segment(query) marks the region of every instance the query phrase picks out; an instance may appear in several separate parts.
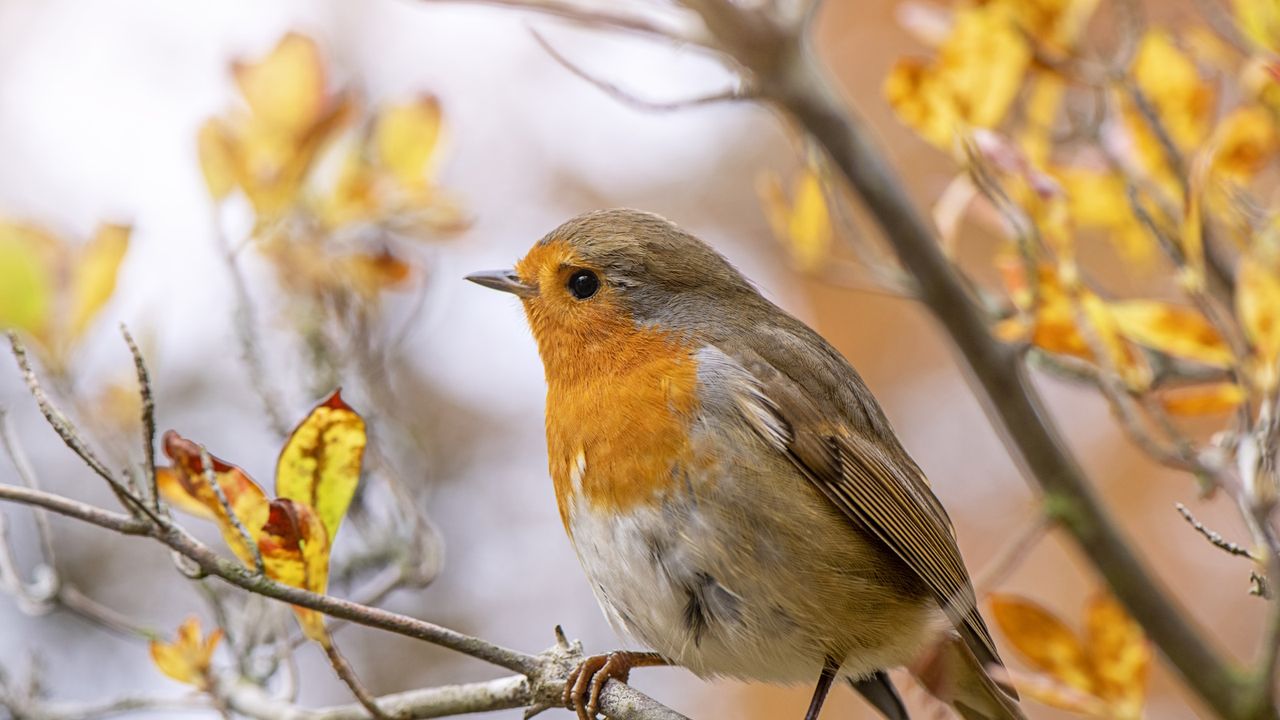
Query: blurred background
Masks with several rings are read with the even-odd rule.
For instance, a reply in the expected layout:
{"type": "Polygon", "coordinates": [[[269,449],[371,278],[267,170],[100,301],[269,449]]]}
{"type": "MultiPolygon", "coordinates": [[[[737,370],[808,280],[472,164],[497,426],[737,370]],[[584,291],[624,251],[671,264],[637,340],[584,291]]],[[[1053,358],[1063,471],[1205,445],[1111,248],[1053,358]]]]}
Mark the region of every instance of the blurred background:
{"type": "MultiPolygon", "coordinates": [[[[111,437],[112,411],[136,423],[120,393],[132,388],[132,365],[114,326],[127,322],[151,362],[161,429],[174,428],[265,481],[281,444],[243,363],[237,337],[236,282],[223,255],[231,245],[255,309],[268,380],[280,416],[291,425],[320,397],[326,375],[307,362],[307,339],[270,255],[235,246],[252,231],[253,212],[239,199],[214,207],[201,174],[195,138],[203,122],[239,102],[230,63],[264,57],[291,30],[315,39],[325,59],[329,85],[358,93],[365,108],[431,95],[439,100],[445,131],[432,159],[434,180],[468,222],[458,230],[444,222],[397,252],[412,277],[380,292],[376,327],[398,333],[378,359],[398,400],[395,417],[413,421],[397,473],[435,526],[427,535],[433,550],[443,545],[443,565],[428,587],[391,593],[385,606],[532,653],[549,646],[556,623],[597,653],[619,645],[599,612],[558,520],[546,467],[541,367],[517,301],[461,281],[471,270],[510,266],[536,239],[572,215],[599,207],[630,206],[664,214],[710,242],[753,278],[771,299],[815,326],[859,368],[949,510],[970,568],[977,577],[1035,517],[1035,499],[1004,452],[939,330],[910,302],[827,283],[797,270],[771,232],[756,187],[762,173],[791,174],[803,156],[776,114],[748,103],[650,114],[625,106],[564,71],[532,39],[533,26],[576,62],[648,99],[678,99],[724,88],[733,78],[692,51],[490,8],[396,0],[316,1],[0,0],[0,217],[34,223],[74,243],[105,221],[133,226],[115,292],[79,342],[67,374],[82,418],[106,446],[131,448],[136,429],[111,437]]],[[[1227,501],[1199,502],[1188,478],[1157,468],[1131,448],[1113,425],[1105,403],[1091,391],[1043,381],[1050,405],[1094,481],[1140,552],[1224,650],[1242,659],[1251,651],[1264,603],[1248,595],[1247,575],[1187,527],[1172,506],[1182,500],[1215,530],[1244,536],[1227,501]]],[[[0,595],[0,666],[19,678],[37,657],[50,698],[88,701],[128,695],[184,692],[152,666],[145,642],[105,630],[67,612],[26,615],[10,597],[0,595]]],[[[895,122],[880,87],[895,58],[924,51],[899,25],[893,0],[826,3],[819,24],[821,52],[923,202],[935,200],[954,173],[952,161],[895,122]]],[[[139,623],[168,633],[189,614],[208,615],[200,595],[157,546],[55,518],[55,549],[67,583],[139,623]]],[[[339,636],[345,653],[376,694],[497,676],[491,668],[404,638],[351,627],[339,636]]],[[[812,690],[701,681],[679,669],[637,671],[633,684],[691,717],[799,718],[812,690]]],[[[111,497],[42,422],[11,362],[0,362],[0,399],[47,489],[107,505],[111,497]]],[[[1035,599],[1080,628],[1084,606],[1099,584],[1063,538],[1051,534],[999,586],[1035,599]]],[[[318,649],[299,649],[304,705],[351,702],[318,649]]],[[[1196,705],[1158,661],[1152,675],[1148,718],[1198,718],[1196,705]]],[[[23,508],[2,507],[20,562],[38,553],[34,524],[23,508]]],[[[874,717],[848,689],[839,689],[824,717],[874,717]]],[[[381,433],[377,390],[362,386],[349,399],[381,433]]],[[[1173,2],[1151,4],[1157,18],[1177,25],[1191,9],[1173,2]]],[[[978,258],[991,249],[982,238],[961,236],[961,248],[978,258]]],[[[910,705],[924,708],[921,691],[901,681],[910,705]]],[[[1030,707],[1033,718],[1066,717],[1043,707],[1030,707]]],[[[361,366],[333,369],[339,382],[361,366]]],[[[857,223],[842,232],[871,232],[857,223]]]]}

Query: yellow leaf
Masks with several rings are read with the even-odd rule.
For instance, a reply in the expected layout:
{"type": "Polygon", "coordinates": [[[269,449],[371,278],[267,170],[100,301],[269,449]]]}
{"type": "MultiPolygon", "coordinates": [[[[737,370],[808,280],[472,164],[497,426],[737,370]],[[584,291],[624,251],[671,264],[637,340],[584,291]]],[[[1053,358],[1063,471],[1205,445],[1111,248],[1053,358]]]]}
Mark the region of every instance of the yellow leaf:
{"type": "Polygon", "coordinates": [[[1132,300],[1110,303],[1110,309],[1121,333],[1131,341],[1170,355],[1218,367],[1227,367],[1233,363],[1233,354],[1214,327],[1197,311],[1190,308],[1151,300],[1132,300]]]}
{"type": "Polygon", "coordinates": [[[1269,111],[1257,106],[1237,108],[1222,121],[1215,133],[1213,169],[1239,182],[1247,181],[1273,161],[1280,148],[1280,137],[1275,124],[1275,118],[1269,111]]]}
{"type": "Polygon", "coordinates": [[[996,594],[989,599],[993,617],[1003,633],[1028,664],[1069,687],[1085,693],[1093,693],[1095,685],[1085,649],[1072,631],[1054,616],[1032,601],[1010,595],[996,594]]]}
{"type": "MultiPolygon", "coordinates": [[[[1212,87],[1203,80],[1194,61],[1180,49],[1168,32],[1157,29],[1146,32],[1140,41],[1131,71],[1137,89],[1150,106],[1150,115],[1157,118],[1173,145],[1183,153],[1191,153],[1204,141],[1214,115],[1215,94],[1212,87]]],[[[1127,162],[1144,171],[1153,184],[1171,196],[1179,195],[1181,182],[1173,173],[1164,146],[1136,102],[1123,95],[1119,102],[1126,128],[1132,144],[1127,162]]]]}
{"type": "Polygon", "coordinates": [[[1021,86],[1031,55],[1027,41],[1021,34],[1008,7],[1003,2],[958,9],[952,30],[933,63],[905,59],[896,64],[885,81],[884,92],[888,101],[903,122],[914,128],[923,138],[946,150],[951,149],[957,132],[970,127],[992,128],[1001,122],[1021,86]]]}
{"type": "Polygon", "coordinates": [[[335,391],[327,400],[316,407],[294,430],[281,453],[277,464],[276,491],[280,497],[294,500],[313,508],[327,533],[327,539],[331,544],[358,484],[366,438],[364,420],[342,400],[339,391],[335,391]]]}
{"type": "Polygon", "coordinates": [[[216,201],[225,198],[234,187],[237,175],[234,142],[229,130],[221,119],[211,118],[202,125],[197,136],[197,148],[202,174],[211,197],[216,201]]]}
{"type": "Polygon", "coordinates": [[[178,629],[175,640],[171,644],[152,639],[150,646],[150,652],[153,662],[164,674],[177,681],[207,690],[212,656],[223,634],[222,629],[216,629],[207,636],[202,638],[199,620],[193,616],[184,621],[178,629]]]}
{"type": "Polygon", "coordinates": [[[411,103],[386,107],[379,112],[375,121],[372,139],[380,165],[389,171],[399,184],[407,188],[416,188],[423,185],[441,132],[441,111],[437,99],[428,96],[411,103]]]}
{"type": "Polygon", "coordinates": [[[1063,186],[1067,199],[1068,215],[1079,228],[1096,228],[1108,231],[1108,238],[1126,258],[1136,263],[1143,263],[1151,259],[1155,248],[1152,241],[1135,216],[1129,202],[1125,181],[1118,173],[1073,167],[1055,168],[1053,175],[1063,186]]]}
{"type": "MultiPolygon", "coordinates": [[[[1192,148],[1205,138],[1213,112],[1214,95],[1210,86],[1204,82],[1191,58],[1178,48],[1170,34],[1159,29],[1147,31],[1140,42],[1132,70],[1136,84],[1151,103],[1175,144],[1184,150],[1192,148]]],[[[1144,133],[1142,142],[1156,142],[1149,134],[1144,133]]],[[[1135,117],[1134,124],[1145,127],[1145,121],[1135,117]]],[[[1153,147],[1147,158],[1161,153],[1153,147]]]]}
{"type": "MultiPolygon", "coordinates": [[[[205,517],[212,515],[227,545],[245,566],[254,566],[253,553],[235,526],[212,486],[207,480],[202,458],[202,447],[171,430],[162,435],[162,449],[173,463],[169,470],[173,477],[158,475],[160,491],[177,507],[185,509],[197,504],[203,506],[207,511],[193,513],[205,517]]],[[[214,456],[208,455],[216,482],[232,511],[252,537],[267,520],[269,509],[265,493],[243,470],[214,456]]]]}
{"type": "Polygon", "coordinates": [[[1273,0],[1232,0],[1237,22],[1247,37],[1261,48],[1274,52],[1280,52],[1280,4],[1273,0]]]}
{"type": "Polygon", "coordinates": [[[834,233],[820,175],[812,166],[806,166],[795,181],[793,197],[788,200],[776,175],[764,175],[757,186],[766,215],[777,239],[785,244],[797,266],[803,270],[809,271],[817,269],[828,256],[834,233]]]}
{"type": "Polygon", "coordinates": [[[1019,144],[1032,164],[1038,166],[1046,165],[1052,151],[1054,127],[1066,85],[1060,76],[1042,73],[1035,76],[1026,104],[1025,123],[1019,136],[1019,144]]]}
{"type": "Polygon", "coordinates": [[[1049,47],[1059,51],[1067,51],[1073,48],[1098,4],[1098,0],[1006,0],[1017,17],[1019,26],[1049,47]]]}
{"type": "Polygon", "coordinates": [[[1264,392],[1269,392],[1277,386],[1277,364],[1280,360],[1280,280],[1273,268],[1265,264],[1253,255],[1247,255],[1241,260],[1238,271],[1236,299],[1236,313],[1246,335],[1254,350],[1257,366],[1257,381],[1264,392]]]}
{"type": "Polygon", "coordinates": [[[1245,398],[1245,392],[1236,383],[1222,382],[1205,385],[1190,386],[1166,390],[1159,395],[1159,401],[1164,409],[1173,415],[1188,416],[1218,414],[1234,410],[1245,398]]]}
{"type": "MultiPolygon", "coordinates": [[[[1058,269],[1048,265],[1040,265],[1034,287],[1027,282],[1022,262],[1006,256],[997,262],[1014,303],[1022,313],[1017,321],[1026,331],[1022,334],[1033,344],[1049,352],[1069,355],[1098,363],[1091,338],[1080,329],[1079,322],[1082,317],[1088,322],[1087,329],[1106,353],[1109,363],[1130,388],[1144,388],[1150,380],[1150,370],[1139,355],[1126,343],[1110,307],[1092,291],[1084,287],[1068,289],[1058,269]]],[[[1018,324],[1007,319],[993,330],[1001,339],[1017,337],[1018,324]]]]}
{"type": "Polygon", "coordinates": [[[234,77],[255,121],[270,129],[299,136],[316,122],[325,107],[325,74],[319,50],[314,41],[298,33],[290,33],[284,37],[266,57],[256,62],[237,62],[233,64],[234,77]]]}
{"type": "Polygon", "coordinates": [[[0,222],[0,328],[21,330],[37,335],[43,335],[48,326],[54,294],[52,270],[47,260],[49,248],[41,249],[40,244],[54,242],[36,230],[22,225],[0,222]]]}
{"type": "Polygon", "coordinates": [[[72,297],[69,324],[70,339],[78,338],[83,334],[92,320],[110,298],[116,286],[117,273],[128,247],[131,230],[128,226],[105,224],[100,226],[94,238],[80,250],[72,268],[70,289],[72,297]]]}
{"type": "Polygon", "coordinates": [[[1087,611],[1085,643],[1096,684],[1095,693],[1107,703],[1115,720],[1137,720],[1142,717],[1142,710],[1145,703],[1147,677],[1151,659],[1151,652],[1141,628],[1110,595],[1100,594],[1093,599],[1087,611]]]}
{"type": "MultiPolygon", "coordinates": [[[[273,579],[285,584],[322,594],[326,591],[329,561],[329,536],[317,513],[309,505],[286,498],[271,501],[268,520],[262,525],[258,541],[267,575],[273,579]]],[[[294,606],[294,611],[305,634],[311,639],[324,644],[328,642],[323,615],[311,609],[294,606]]]]}

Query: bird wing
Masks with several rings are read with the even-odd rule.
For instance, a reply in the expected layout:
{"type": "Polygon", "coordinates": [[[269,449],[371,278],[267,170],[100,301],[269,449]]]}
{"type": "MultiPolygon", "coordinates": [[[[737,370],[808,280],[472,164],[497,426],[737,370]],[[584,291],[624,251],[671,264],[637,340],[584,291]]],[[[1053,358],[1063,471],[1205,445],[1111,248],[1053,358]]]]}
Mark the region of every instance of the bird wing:
{"type": "Polygon", "coordinates": [[[899,444],[882,411],[854,369],[826,341],[804,325],[786,315],[786,323],[720,338],[714,345],[755,379],[756,387],[748,389],[739,404],[747,421],[769,442],[778,447],[833,505],[882,543],[927,585],[957,630],[983,664],[1003,664],[977,607],[974,592],[955,540],[951,522],[920,469],[899,444]]]}

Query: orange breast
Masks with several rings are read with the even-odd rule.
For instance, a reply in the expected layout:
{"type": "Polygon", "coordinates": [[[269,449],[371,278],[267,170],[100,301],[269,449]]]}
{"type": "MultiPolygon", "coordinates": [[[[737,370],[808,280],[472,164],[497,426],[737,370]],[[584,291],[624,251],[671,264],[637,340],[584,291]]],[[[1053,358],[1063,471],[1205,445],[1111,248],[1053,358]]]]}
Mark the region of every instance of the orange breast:
{"type": "Polygon", "coordinates": [[[634,328],[614,335],[607,352],[590,352],[592,367],[576,366],[572,372],[558,372],[548,365],[547,435],[550,468],[562,520],[570,534],[569,517],[571,503],[587,503],[592,510],[624,511],[637,505],[658,502],[664,491],[680,478],[691,462],[689,431],[697,406],[696,365],[691,348],[682,345],[666,333],[648,328],[634,328]]]}

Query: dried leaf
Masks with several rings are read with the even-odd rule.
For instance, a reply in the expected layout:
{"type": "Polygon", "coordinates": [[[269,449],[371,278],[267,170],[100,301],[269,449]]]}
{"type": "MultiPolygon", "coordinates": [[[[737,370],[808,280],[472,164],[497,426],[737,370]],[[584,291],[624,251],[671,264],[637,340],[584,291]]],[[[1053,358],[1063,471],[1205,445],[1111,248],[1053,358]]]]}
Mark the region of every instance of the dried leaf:
{"type": "Polygon", "coordinates": [[[1205,385],[1199,385],[1176,388],[1164,391],[1159,396],[1159,402],[1166,411],[1174,415],[1187,416],[1218,414],[1231,411],[1237,407],[1246,397],[1244,390],[1234,383],[1222,382],[1205,385]]]}
{"type": "Polygon", "coordinates": [[[413,275],[413,266],[387,250],[381,252],[376,254],[358,253],[340,259],[346,275],[348,285],[365,297],[370,297],[382,291],[402,287],[413,275]]]}
{"type": "Polygon", "coordinates": [[[1098,594],[1090,604],[1087,612],[1085,642],[1095,681],[1095,692],[1111,708],[1111,716],[1117,720],[1137,720],[1141,718],[1146,694],[1147,678],[1152,654],[1141,628],[1110,595],[1098,594]]]}
{"type": "MultiPolygon", "coordinates": [[[[160,487],[166,498],[180,509],[196,504],[203,506],[213,516],[227,545],[246,566],[253,566],[254,560],[252,552],[234,525],[206,478],[202,464],[201,446],[170,430],[162,437],[162,449],[173,462],[170,469],[177,483],[166,481],[160,487]]],[[[265,493],[243,470],[216,457],[209,455],[216,482],[239,520],[251,535],[266,522],[268,515],[268,503],[265,493]]],[[[198,514],[207,517],[205,513],[198,514]]]]}
{"type": "Polygon", "coordinates": [[[174,642],[168,643],[153,639],[150,644],[150,652],[153,662],[164,674],[177,681],[204,689],[208,687],[212,655],[223,635],[222,629],[216,629],[207,636],[202,638],[200,622],[194,615],[185,621],[179,626],[174,642]]]}
{"type": "Polygon", "coordinates": [[[386,107],[379,112],[375,121],[372,140],[380,164],[405,188],[418,188],[424,185],[441,132],[441,111],[439,103],[434,97],[426,96],[411,103],[386,107]]]}
{"type": "MultiPolygon", "coordinates": [[[[317,513],[309,505],[286,498],[272,500],[267,522],[262,525],[258,542],[268,576],[281,583],[323,594],[327,587],[329,559],[329,536],[317,513]]],[[[294,611],[304,632],[309,638],[323,644],[328,642],[323,615],[311,609],[294,606],[294,611]]]]}
{"type": "Polygon", "coordinates": [[[1053,615],[1032,601],[1011,595],[997,594],[991,596],[989,601],[993,616],[1000,629],[1019,653],[1030,665],[1069,687],[1085,693],[1093,693],[1095,684],[1085,649],[1072,631],[1053,615]]]}
{"type": "Polygon", "coordinates": [[[364,420],[341,399],[340,391],[335,391],[327,400],[319,405],[296,427],[281,453],[277,464],[276,491],[280,497],[295,500],[314,509],[323,526],[327,529],[327,541],[332,542],[358,484],[366,438],[364,420]]]}
{"type": "Polygon", "coordinates": [[[80,250],[73,265],[70,284],[71,302],[69,321],[70,339],[74,340],[82,335],[93,319],[110,298],[115,289],[118,270],[128,247],[131,230],[128,226],[105,224],[100,226],[94,238],[80,250]]]}
{"type": "Polygon", "coordinates": [[[1152,300],[1132,300],[1110,303],[1110,310],[1122,335],[1136,343],[1173,356],[1219,367],[1229,367],[1233,361],[1233,354],[1214,327],[1195,309],[1152,300]]]}

